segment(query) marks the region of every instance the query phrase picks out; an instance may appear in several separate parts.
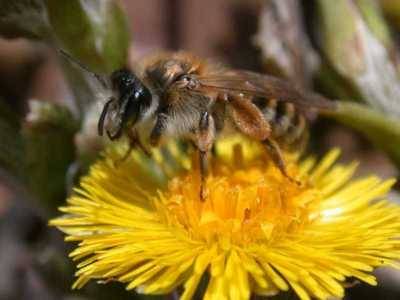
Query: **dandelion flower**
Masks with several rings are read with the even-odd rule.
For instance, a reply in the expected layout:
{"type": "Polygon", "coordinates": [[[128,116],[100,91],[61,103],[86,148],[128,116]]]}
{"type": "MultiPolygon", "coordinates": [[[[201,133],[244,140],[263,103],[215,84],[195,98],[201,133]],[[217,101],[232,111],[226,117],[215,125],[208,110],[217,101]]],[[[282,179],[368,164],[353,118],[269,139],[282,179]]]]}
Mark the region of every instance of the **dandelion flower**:
{"type": "Polygon", "coordinates": [[[118,163],[120,150],[108,151],[103,159],[96,163],[61,210],[65,215],[49,222],[67,234],[66,241],[80,242],[70,256],[78,262],[74,288],[81,288],[90,280],[114,280],[126,283],[126,287],[145,294],[165,294],[178,290],[182,300],[200,296],[204,299],[249,299],[252,294],[270,295],[289,290],[294,291],[300,299],[343,297],[346,278],[351,277],[375,286],[377,281],[371,273],[375,267],[384,266],[398,267],[394,261],[400,257],[400,208],[383,198],[393,184],[393,180],[382,181],[374,175],[352,180],[357,163],[342,165],[335,162],[339,154],[338,150],[331,151],[318,162],[312,158],[303,160],[287,159],[289,174],[301,181],[301,185],[284,177],[261,151],[257,151],[252,147],[231,146],[226,143],[218,146],[216,155],[210,163],[211,172],[206,181],[206,200],[199,200],[199,174],[195,167],[191,168],[191,159],[179,152],[175,144],[156,152],[153,159],[146,159],[137,152],[124,163],[118,163]]]}

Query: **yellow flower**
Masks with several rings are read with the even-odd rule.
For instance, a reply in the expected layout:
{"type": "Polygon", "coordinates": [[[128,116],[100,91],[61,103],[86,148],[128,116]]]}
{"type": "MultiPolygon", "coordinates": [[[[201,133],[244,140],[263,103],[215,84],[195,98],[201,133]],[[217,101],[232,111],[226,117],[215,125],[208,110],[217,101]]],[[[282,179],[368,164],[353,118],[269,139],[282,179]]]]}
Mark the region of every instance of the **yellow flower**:
{"type": "Polygon", "coordinates": [[[332,150],[318,163],[312,158],[299,161],[287,157],[289,174],[301,181],[300,185],[283,177],[263,152],[250,147],[231,146],[226,143],[218,146],[216,155],[210,163],[211,172],[206,181],[207,195],[203,203],[199,198],[199,179],[197,168],[190,168],[191,160],[180,152],[175,144],[155,153],[155,161],[136,153],[123,163],[118,162],[122,150],[118,148],[107,152],[104,159],[96,163],[61,210],[65,215],[50,222],[68,235],[66,240],[80,242],[70,256],[79,261],[75,288],[80,288],[92,279],[105,280],[116,280],[127,284],[127,288],[146,294],[167,294],[181,286],[181,299],[191,299],[195,293],[203,293],[204,299],[249,299],[251,294],[268,295],[292,289],[301,299],[337,297],[344,297],[344,282],[347,277],[353,277],[372,285],[377,283],[371,272],[376,266],[396,266],[394,261],[400,257],[400,208],[382,199],[393,184],[393,180],[382,181],[375,176],[351,180],[356,167],[355,163],[347,165],[335,164],[340,151],[332,150]]]}

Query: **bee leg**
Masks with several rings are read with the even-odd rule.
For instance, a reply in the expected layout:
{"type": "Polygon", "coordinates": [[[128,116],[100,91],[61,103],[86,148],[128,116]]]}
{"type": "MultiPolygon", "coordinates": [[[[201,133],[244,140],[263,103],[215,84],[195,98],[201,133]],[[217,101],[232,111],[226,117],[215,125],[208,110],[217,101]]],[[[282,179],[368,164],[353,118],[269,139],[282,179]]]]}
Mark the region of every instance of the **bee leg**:
{"type": "Polygon", "coordinates": [[[151,158],[152,155],[149,149],[146,148],[140,139],[136,130],[131,130],[128,132],[128,136],[130,140],[130,145],[132,145],[132,147],[136,147],[140,149],[147,157],[151,158]]]}
{"type": "Polygon", "coordinates": [[[123,156],[114,162],[114,166],[117,168],[128,159],[132,152],[136,147],[136,143],[134,141],[130,140],[129,139],[129,144],[128,148],[125,152],[123,156]]]}
{"type": "Polygon", "coordinates": [[[199,127],[197,133],[197,147],[199,151],[199,156],[200,162],[199,160],[200,178],[200,197],[201,201],[205,201],[205,180],[208,173],[208,155],[214,143],[215,135],[215,126],[213,118],[209,112],[204,112],[200,118],[199,127]]]}
{"type": "Polygon", "coordinates": [[[106,130],[107,135],[110,140],[112,141],[116,140],[120,138],[122,134],[122,127],[119,127],[121,128],[116,131],[118,132],[112,133],[108,130],[106,130]]]}
{"type": "Polygon", "coordinates": [[[150,143],[153,147],[154,146],[158,145],[161,137],[165,129],[165,124],[167,120],[167,114],[163,113],[159,113],[157,116],[156,124],[155,125],[151,132],[150,137],[150,143]]]}
{"type": "Polygon", "coordinates": [[[262,142],[266,147],[274,163],[278,168],[282,174],[283,175],[291,181],[297,184],[301,184],[297,180],[293,178],[288,174],[285,162],[283,158],[283,156],[279,146],[276,142],[270,139],[266,139],[262,142]]]}
{"type": "Polygon", "coordinates": [[[122,157],[115,162],[115,166],[117,167],[128,159],[134,149],[139,148],[146,156],[151,157],[151,154],[148,149],[144,147],[139,138],[136,130],[130,130],[126,133],[129,139],[129,144],[128,148],[122,157]]]}
{"type": "Polygon", "coordinates": [[[200,192],[199,196],[201,200],[201,201],[205,201],[205,181],[206,177],[208,174],[208,152],[206,151],[199,151],[200,167],[200,192]]]}

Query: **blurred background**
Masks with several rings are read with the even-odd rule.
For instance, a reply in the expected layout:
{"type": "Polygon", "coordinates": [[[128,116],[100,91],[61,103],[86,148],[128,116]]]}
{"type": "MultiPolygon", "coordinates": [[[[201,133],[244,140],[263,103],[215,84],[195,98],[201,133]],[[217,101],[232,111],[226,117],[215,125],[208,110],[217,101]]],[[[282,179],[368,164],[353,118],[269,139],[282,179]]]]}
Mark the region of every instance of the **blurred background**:
{"type": "MultiPolygon", "coordinates": [[[[41,0],[0,1],[0,273],[0,299],[141,299],[145,297],[126,292],[121,284],[90,284],[82,291],[71,291],[74,268],[67,255],[71,245],[65,245],[62,236],[56,229],[47,227],[47,219],[58,214],[56,208],[63,203],[72,186],[87,169],[105,143],[96,136],[95,125],[98,112],[93,105],[96,91],[89,77],[57,55],[55,48],[63,48],[94,71],[108,73],[127,64],[134,67],[143,55],[161,50],[187,50],[204,57],[214,58],[231,66],[281,76],[302,88],[316,90],[328,97],[344,101],[343,109],[335,115],[325,116],[313,122],[309,150],[319,155],[335,145],[342,149],[344,161],[361,160],[359,174],[375,173],[384,178],[397,177],[400,164],[400,90],[399,65],[400,1],[396,0],[199,0],[73,0],[69,1],[41,0]]],[[[400,299],[400,273],[392,270],[377,270],[380,286],[374,288],[359,283],[347,291],[346,299],[400,299]]],[[[391,193],[392,201],[398,201],[398,191],[391,193]]]]}

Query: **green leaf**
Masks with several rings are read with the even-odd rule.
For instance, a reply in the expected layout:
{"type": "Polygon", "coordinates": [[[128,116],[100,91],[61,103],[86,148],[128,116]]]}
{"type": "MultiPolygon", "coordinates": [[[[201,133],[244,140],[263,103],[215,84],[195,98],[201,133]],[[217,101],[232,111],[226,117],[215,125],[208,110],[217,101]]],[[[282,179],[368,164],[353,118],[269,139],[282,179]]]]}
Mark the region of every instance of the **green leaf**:
{"type": "MultiPolygon", "coordinates": [[[[109,0],[72,0],[64,1],[44,0],[56,44],[94,72],[103,73],[110,73],[120,68],[126,64],[130,39],[127,20],[121,8],[117,5],[117,1],[109,0]]],[[[84,113],[88,108],[89,104],[94,101],[98,92],[93,84],[93,78],[85,73],[70,62],[64,60],[63,66],[64,72],[72,90],[79,113],[82,118],[84,113]]]]}
{"type": "Polygon", "coordinates": [[[111,72],[118,68],[120,68],[126,63],[128,44],[129,46],[129,34],[126,17],[115,1],[107,0],[72,0],[64,1],[44,0],[47,9],[49,21],[55,34],[56,40],[60,42],[62,48],[97,72],[111,72]]]}
{"type": "MultiPolygon", "coordinates": [[[[16,1],[0,0],[0,35],[12,38],[22,37],[41,40],[53,47],[61,48],[92,70],[99,73],[109,73],[124,66],[127,61],[128,50],[130,38],[126,16],[116,0],[70,0],[66,1],[46,0],[20,0],[16,1]]],[[[63,67],[68,81],[75,97],[77,109],[81,116],[97,94],[97,87],[93,86],[92,78],[87,76],[79,69],[64,60],[63,67]]]]}

